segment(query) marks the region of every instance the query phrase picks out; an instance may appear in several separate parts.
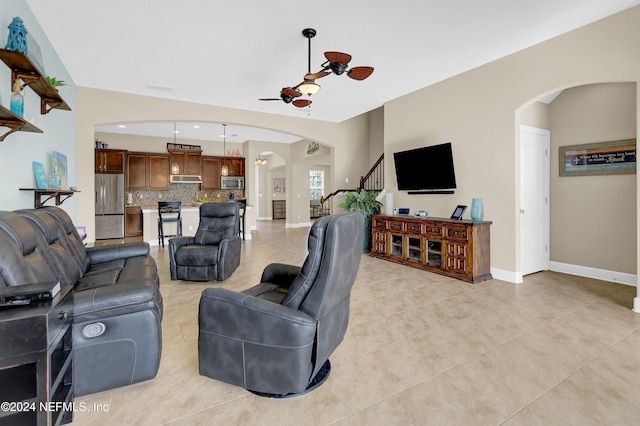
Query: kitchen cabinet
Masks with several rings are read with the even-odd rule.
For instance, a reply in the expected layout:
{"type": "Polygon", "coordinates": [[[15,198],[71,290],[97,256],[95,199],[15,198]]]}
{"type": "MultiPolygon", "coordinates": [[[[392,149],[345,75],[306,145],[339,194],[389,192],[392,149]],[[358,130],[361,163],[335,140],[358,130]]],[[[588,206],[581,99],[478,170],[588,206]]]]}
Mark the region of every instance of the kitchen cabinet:
{"type": "Polygon", "coordinates": [[[178,175],[184,175],[201,176],[201,156],[202,151],[174,150],[169,150],[171,169],[171,174],[178,175]],[[177,170],[172,169],[177,166],[177,170]]]}
{"type": "Polygon", "coordinates": [[[228,176],[239,176],[244,177],[245,173],[245,158],[227,158],[223,160],[223,163],[225,160],[229,170],[228,176]]]}
{"type": "Polygon", "coordinates": [[[106,149],[99,149],[95,149],[95,173],[116,173],[114,174],[124,173],[125,167],[125,157],[127,152],[126,150],[106,149]]]}
{"type": "Polygon", "coordinates": [[[474,283],[492,278],[490,271],[490,222],[485,221],[479,222],[441,218],[423,218],[407,216],[373,215],[372,220],[372,251],[371,256],[449,276],[468,282],[474,283]]]}
{"type": "Polygon", "coordinates": [[[221,185],[221,172],[222,160],[220,157],[208,156],[202,156],[202,180],[201,189],[204,190],[216,189],[220,189],[221,185]]]}
{"type": "Polygon", "coordinates": [[[126,206],[125,211],[125,237],[135,237],[143,235],[143,221],[142,208],[139,206],[126,206]]]}
{"type": "Polygon", "coordinates": [[[127,190],[143,189],[158,190],[169,190],[169,155],[160,153],[130,152],[127,155],[127,190]]]}

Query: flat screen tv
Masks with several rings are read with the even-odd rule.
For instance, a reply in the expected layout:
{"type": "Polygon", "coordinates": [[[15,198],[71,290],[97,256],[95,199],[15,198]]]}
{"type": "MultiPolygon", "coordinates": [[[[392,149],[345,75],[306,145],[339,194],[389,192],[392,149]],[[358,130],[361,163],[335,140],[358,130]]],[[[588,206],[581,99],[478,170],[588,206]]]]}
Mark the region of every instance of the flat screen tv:
{"type": "Polygon", "coordinates": [[[451,190],[456,188],[456,183],[451,143],[443,144],[425,147],[394,153],[395,168],[398,187],[399,190],[418,191],[436,191],[449,190],[447,193],[452,193],[451,190]]]}

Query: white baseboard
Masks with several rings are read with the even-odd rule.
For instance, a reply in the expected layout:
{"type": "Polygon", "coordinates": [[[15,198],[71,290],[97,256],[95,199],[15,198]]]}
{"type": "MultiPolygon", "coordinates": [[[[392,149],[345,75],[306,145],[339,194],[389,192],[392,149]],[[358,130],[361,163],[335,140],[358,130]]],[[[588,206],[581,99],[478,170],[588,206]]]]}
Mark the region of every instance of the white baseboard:
{"type": "Polygon", "coordinates": [[[274,219],[270,216],[266,217],[257,217],[256,221],[257,220],[272,220],[274,219]]]}
{"type": "Polygon", "coordinates": [[[295,228],[310,227],[312,223],[308,222],[303,222],[305,223],[299,223],[295,224],[289,223],[285,223],[285,228],[295,228]]]}
{"type": "Polygon", "coordinates": [[[494,279],[496,279],[516,284],[523,283],[523,278],[522,274],[517,272],[504,270],[496,268],[490,268],[490,271],[494,279]]]}
{"type": "Polygon", "coordinates": [[[628,285],[632,286],[636,286],[637,276],[638,275],[589,267],[579,265],[575,265],[551,261],[549,267],[551,271],[560,272],[578,276],[597,279],[605,281],[628,285]]]}

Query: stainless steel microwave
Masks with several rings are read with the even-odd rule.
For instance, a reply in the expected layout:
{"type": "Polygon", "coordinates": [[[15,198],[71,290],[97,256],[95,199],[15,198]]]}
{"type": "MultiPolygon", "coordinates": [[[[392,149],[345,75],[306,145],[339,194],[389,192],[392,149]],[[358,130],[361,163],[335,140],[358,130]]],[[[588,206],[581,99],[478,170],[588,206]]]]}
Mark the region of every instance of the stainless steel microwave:
{"type": "Polygon", "coordinates": [[[221,176],[221,188],[229,190],[239,190],[244,189],[244,177],[232,176],[221,176]]]}

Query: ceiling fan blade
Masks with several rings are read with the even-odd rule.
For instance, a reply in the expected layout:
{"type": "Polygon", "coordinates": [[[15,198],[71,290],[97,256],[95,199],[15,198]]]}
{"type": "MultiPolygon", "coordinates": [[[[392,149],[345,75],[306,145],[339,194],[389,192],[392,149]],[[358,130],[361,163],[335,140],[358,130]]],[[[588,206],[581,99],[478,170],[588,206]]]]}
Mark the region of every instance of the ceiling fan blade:
{"type": "Polygon", "coordinates": [[[280,98],[261,98],[258,100],[263,101],[279,101],[282,99],[280,98]]]}
{"type": "Polygon", "coordinates": [[[313,80],[324,77],[332,72],[328,71],[323,71],[325,70],[315,73],[309,73],[304,76],[304,80],[313,80]]]}
{"type": "Polygon", "coordinates": [[[301,92],[298,90],[290,87],[286,87],[282,89],[282,93],[287,96],[293,97],[293,98],[297,97],[302,96],[302,92],[301,92]]]}
{"type": "Polygon", "coordinates": [[[328,61],[332,63],[338,63],[346,65],[347,64],[351,61],[352,56],[348,54],[340,52],[325,52],[324,54],[328,61]]]}
{"type": "Polygon", "coordinates": [[[311,100],[305,99],[300,99],[293,101],[293,105],[299,108],[302,108],[307,106],[311,104],[312,102],[311,100]]]}
{"type": "Polygon", "coordinates": [[[355,67],[351,69],[347,72],[347,75],[351,78],[355,80],[363,80],[370,76],[374,70],[374,68],[369,66],[358,66],[360,67],[355,67]]]}

